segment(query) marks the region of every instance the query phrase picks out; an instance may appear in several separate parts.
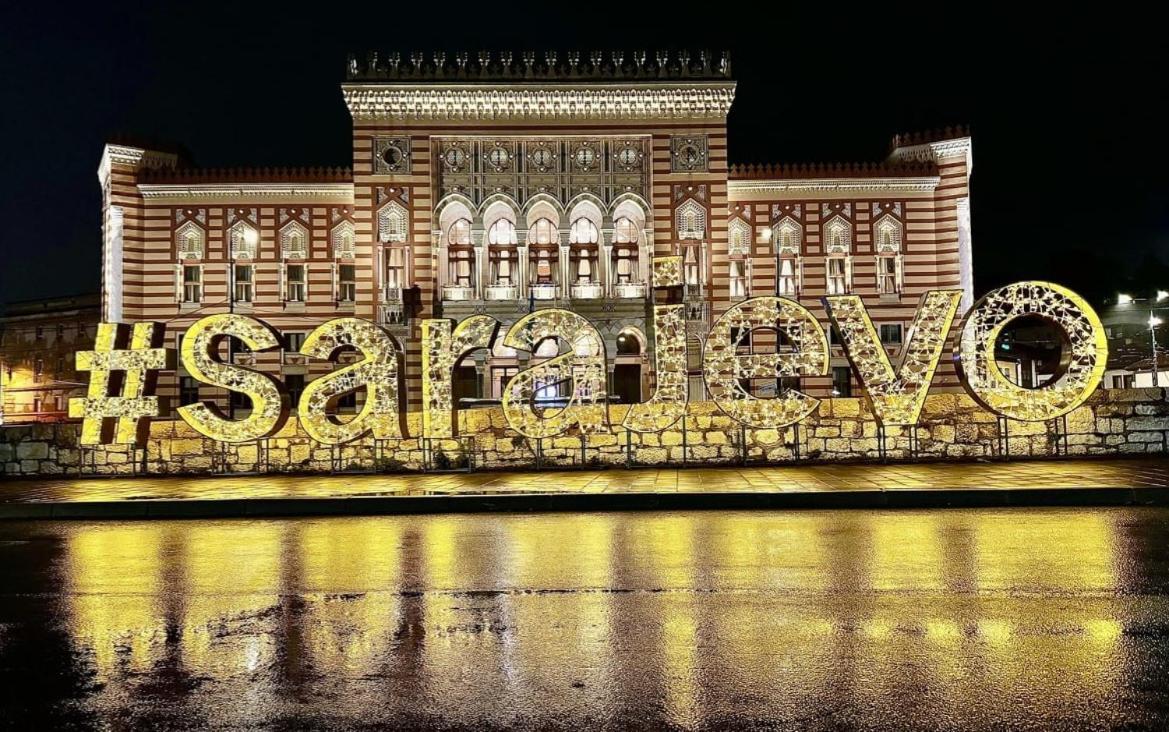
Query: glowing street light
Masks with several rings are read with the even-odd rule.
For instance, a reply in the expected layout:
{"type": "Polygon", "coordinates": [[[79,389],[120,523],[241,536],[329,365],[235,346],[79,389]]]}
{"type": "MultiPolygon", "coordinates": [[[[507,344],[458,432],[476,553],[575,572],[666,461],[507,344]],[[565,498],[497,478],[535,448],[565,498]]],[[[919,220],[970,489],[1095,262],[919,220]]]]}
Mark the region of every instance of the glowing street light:
{"type": "Polygon", "coordinates": [[[1156,302],[1160,302],[1164,300],[1169,297],[1169,291],[1161,290],[1156,291],[1156,302]]]}
{"type": "Polygon", "coordinates": [[[1117,297],[1117,303],[1120,305],[1127,305],[1132,304],[1134,300],[1133,296],[1126,294],[1121,293],[1117,297]]]}

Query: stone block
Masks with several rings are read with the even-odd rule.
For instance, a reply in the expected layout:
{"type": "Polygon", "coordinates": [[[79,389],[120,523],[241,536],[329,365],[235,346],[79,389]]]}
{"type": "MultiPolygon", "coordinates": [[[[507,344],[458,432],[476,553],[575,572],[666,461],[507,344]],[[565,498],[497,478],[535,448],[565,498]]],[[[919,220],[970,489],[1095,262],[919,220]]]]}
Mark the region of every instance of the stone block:
{"type": "Polygon", "coordinates": [[[678,431],[667,431],[660,433],[660,444],[665,447],[683,445],[683,440],[682,433],[678,431]]]}
{"type": "Polygon", "coordinates": [[[727,433],[713,430],[704,433],[702,438],[705,444],[715,446],[717,446],[729,444],[729,439],[727,433]]]}
{"type": "Polygon", "coordinates": [[[49,445],[47,442],[35,441],[27,441],[17,444],[16,457],[21,460],[40,460],[47,459],[49,455],[49,445]]]}
{"type": "Polygon", "coordinates": [[[780,442],[780,435],[777,429],[765,429],[763,430],[754,430],[748,432],[748,444],[753,444],[765,446],[769,446],[774,445],[780,442]]]}

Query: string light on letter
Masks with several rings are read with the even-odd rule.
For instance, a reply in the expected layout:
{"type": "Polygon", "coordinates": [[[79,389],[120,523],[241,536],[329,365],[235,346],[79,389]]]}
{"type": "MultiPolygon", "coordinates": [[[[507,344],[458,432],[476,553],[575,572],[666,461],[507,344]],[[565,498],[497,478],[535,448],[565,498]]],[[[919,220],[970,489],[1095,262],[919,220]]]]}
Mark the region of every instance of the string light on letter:
{"type": "Polygon", "coordinates": [[[475,315],[465,319],[452,328],[452,321],[445,319],[430,319],[422,321],[422,361],[423,435],[428,438],[451,438],[455,432],[455,416],[452,392],[453,369],[460,360],[473,350],[490,347],[499,327],[499,322],[488,315],[475,315]]]}
{"type": "Polygon", "coordinates": [[[243,420],[231,420],[212,402],[202,402],[180,407],[177,413],[191,426],[202,434],[217,441],[244,442],[270,436],[280,429],[288,415],[287,398],[279,381],[271,375],[218,360],[216,348],[220,339],[231,336],[241,341],[252,351],[262,351],[279,347],[279,339],[275,331],[265,323],[244,315],[226,313],[207,316],[197,321],[186,331],[181,348],[182,364],[192,377],[203,383],[241,393],[248,397],[252,405],[251,414],[243,420]]]}
{"type": "Polygon", "coordinates": [[[1082,404],[1098,386],[1105,370],[1108,354],[1106,334],[1097,314],[1084,299],[1072,291],[1056,284],[1039,281],[1023,281],[997,289],[980,299],[964,318],[959,339],[957,358],[959,374],[965,387],[974,399],[995,414],[1021,421],[1047,421],[1066,414],[1082,404]],[[1023,316],[1039,316],[1064,330],[1069,346],[1062,359],[1061,372],[1049,382],[1036,388],[1026,388],[1012,383],[996,364],[995,347],[1001,333],[1010,322],[1023,316]]]}
{"type": "Polygon", "coordinates": [[[801,420],[817,408],[820,401],[793,389],[783,391],[775,398],[761,398],[750,394],[744,386],[754,379],[774,379],[804,375],[825,375],[829,365],[828,346],[823,329],[807,309],[794,301],[778,297],[759,297],[746,300],[727,310],[713,325],[703,349],[703,369],[706,386],[717,406],[726,414],[746,426],[759,429],[777,429],[801,420]],[[770,354],[738,354],[739,347],[748,343],[751,331],[759,329],[774,330],[778,336],[778,352],[770,354]]]}
{"type": "Polygon", "coordinates": [[[878,421],[885,426],[909,426],[916,425],[963,293],[959,290],[932,290],[922,295],[916,315],[905,342],[899,368],[895,371],[861,298],[855,295],[825,296],[822,300],[842,339],[846,354],[864,389],[878,421]]]}
{"type": "Polygon", "coordinates": [[[377,440],[402,436],[399,396],[399,352],[391,336],[376,324],[362,319],[347,317],[330,320],[314,329],[305,339],[300,352],[312,358],[331,359],[343,348],[355,348],[362,356],[361,360],[334,370],[306,385],[298,406],[302,425],[310,437],[324,444],[335,445],[358,439],[371,431],[377,440]],[[344,421],[326,411],[331,400],[365,386],[366,396],[361,411],[351,419],[344,421]]]}
{"type": "Polygon", "coordinates": [[[562,309],[546,309],[529,314],[515,323],[506,334],[503,344],[508,347],[535,353],[540,344],[550,339],[566,345],[568,350],[520,372],[507,383],[502,401],[503,411],[512,429],[530,439],[543,439],[562,433],[576,422],[584,432],[607,431],[606,356],[603,342],[597,329],[581,315],[562,309]],[[568,395],[559,394],[564,384],[570,385],[568,395]],[[541,401],[552,402],[555,406],[540,407],[541,401]]]}
{"type": "MultiPolygon", "coordinates": [[[[684,304],[654,305],[655,372],[657,384],[653,397],[646,402],[631,405],[622,424],[629,430],[642,433],[663,431],[671,427],[684,416],[688,397],[687,393],[686,334],[684,304]]],[[[676,287],[682,284],[680,256],[656,257],[653,261],[653,284],[655,288],[676,287]]]]}

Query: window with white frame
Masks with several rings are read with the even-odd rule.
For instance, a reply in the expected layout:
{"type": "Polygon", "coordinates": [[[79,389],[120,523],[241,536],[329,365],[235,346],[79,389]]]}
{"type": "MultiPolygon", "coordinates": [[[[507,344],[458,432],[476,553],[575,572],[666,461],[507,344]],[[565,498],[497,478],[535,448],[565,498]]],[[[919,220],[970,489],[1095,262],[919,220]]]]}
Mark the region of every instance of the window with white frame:
{"type": "Polygon", "coordinates": [[[736,218],[731,221],[728,234],[729,242],[729,282],[730,296],[734,298],[742,298],[747,296],[749,292],[749,259],[752,231],[751,226],[744,220],[736,218]]]}
{"type": "Polygon", "coordinates": [[[883,255],[877,256],[877,290],[879,294],[896,294],[900,292],[898,257],[894,255],[883,255]]]}
{"type": "Polygon", "coordinates": [[[738,258],[729,260],[729,282],[730,296],[733,298],[742,298],[747,296],[748,288],[748,262],[744,259],[738,258]]]}
{"type": "Polygon", "coordinates": [[[182,268],[182,303],[199,303],[202,299],[202,270],[200,265],[184,265],[182,268]]]}
{"type": "Polygon", "coordinates": [[[694,243],[685,243],[683,247],[683,275],[685,285],[690,288],[696,288],[700,287],[702,280],[701,273],[702,269],[700,244],[694,243]]]}
{"type": "Polygon", "coordinates": [[[851,269],[852,225],[840,216],[830,219],[824,226],[822,236],[824,248],[828,256],[826,262],[826,276],[827,294],[832,295],[848,294],[851,286],[851,269]]]}
{"type": "Polygon", "coordinates": [[[781,256],[778,261],[777,276],[777,294],[782,297],[795,298],[799,293],[799,262],[797,258],[792,256],[781,256]]]}
{"type": "Polygon", "coordinates": [[[254,294],[254,266],[250,264],[236,264],[233,268],[233,288],[232,293],[233,301],[237,303],[252,303],[254,294]]]}
{"type": "Polygon", "coordinates": [[[356,299],[356,268],[354,264],[338,264],[337,301],[344,303],[353,303],[356,299]]]}
{"type": "Polygon", "coordinates": [[[879,294],[897,294],[902,290],[901,253],[903,234],[902,224],[891,215],[886,215],[877,221],[873,226],[876,253],[877,281],[877,289],[879,294]]]}
{"type": "Polygon", "coordinates": [[[406,269],[406,248],[401,246],[391,246],[384,249],[385,263],[385,280],[384,285],[387,290],[399,290],[405,287],[406,269]]]}
{"type": "Polygon", "coordinates": [[[306,268],[304,264],[287,264],[285,267],[285,297],[286,301],[294,303],[301,303],[305,301],[306,297],[306,268]]]}
{"type": "Polygon", "coordinates": [[[451,285],[469,287],[473,285],[474,250],[471,231],[471,221],[465,218],[461,218],[453,222],[447,231],[448,280],[451,285]]]}
{"type": "Polygon", "coordinates": [[[406,242],[408,227],[408,214],[405,208],[395,201],[391,201],[378,212],[378,224],[379,240],[384,243],[406,242]]]}
{"type": "Polygon", "coordinates": [[[838,295],[847,294],[848,290],[848,278],[847,273],[848,269],[846,257],[842,256],[830,256],[827,260],[827,271],[826,275],[827,281],[827,294],[832,295],[838,295]]]}

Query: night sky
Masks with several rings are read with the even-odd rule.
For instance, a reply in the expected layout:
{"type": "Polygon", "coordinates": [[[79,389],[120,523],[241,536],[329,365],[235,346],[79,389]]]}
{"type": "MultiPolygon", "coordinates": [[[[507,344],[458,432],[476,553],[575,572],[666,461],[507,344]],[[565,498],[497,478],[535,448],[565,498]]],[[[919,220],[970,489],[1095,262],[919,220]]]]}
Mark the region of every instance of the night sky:
{"type": "Polygon", "coordinates": [[[852,11],[843,4],[808,3],[802,11],[767,2],[736,9],[726,2],[706,6],[717,22],[686,9],[656,17],[649,4],[551,3],[530,8],[513,3],[378,3],[363,10],[353,3],[287,4],[262,8],[191,3],[178,7],[38,2],[0,9],[0,118],[3,165],[0,302],[97,290],[99,277],[100,201],[96,170],[105,138],[118,135],[148,136],[184,145],[199,166],[350,165],[350,121],[339,90],[348,51],[380,50],[730,48],[739,87],[729,122],[731,162],[877,161],[885,156],[891,134],[966,122],[974,134],[973,233],[977,291],[1022,278],[1054,279],[1097,299],[1121,289],[1169,288],[1169,21],[1166,9],[1125,12],[1121,3],[1097,8],[1089,18],[1021,10],[1004,17],[978,16],[972,4],[949,16],[941,5],[852,11]]]}

